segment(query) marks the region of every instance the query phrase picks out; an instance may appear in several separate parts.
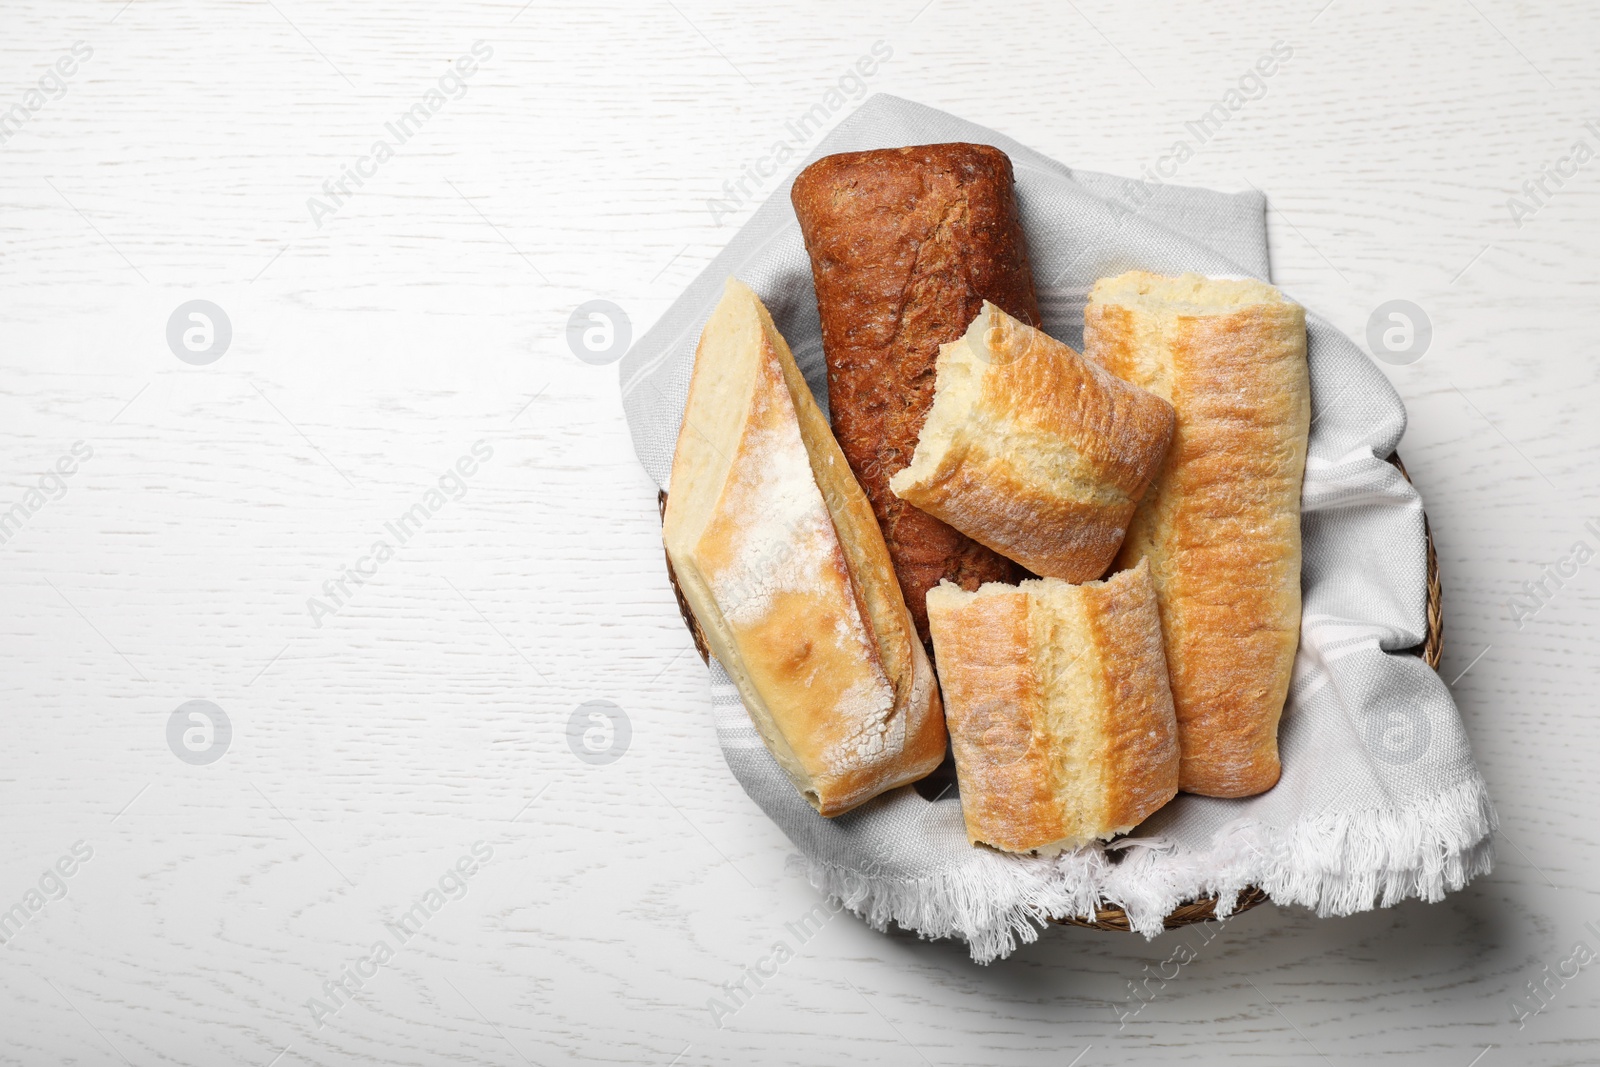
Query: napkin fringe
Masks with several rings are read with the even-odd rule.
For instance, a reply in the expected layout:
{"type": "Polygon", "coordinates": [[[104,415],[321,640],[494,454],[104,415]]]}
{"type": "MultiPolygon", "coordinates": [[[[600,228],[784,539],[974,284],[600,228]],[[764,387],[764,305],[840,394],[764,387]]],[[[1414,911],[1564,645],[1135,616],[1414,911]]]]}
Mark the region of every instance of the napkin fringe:
{"type": "Polygon", "coordinates": [[[1102,887],[1106,900],[1124,908],[1134,929],[1151,939],[1162,931],[1163,917],[1181,902],[1215,894],[1219,918],[1232,914],[1241,890],[1252,885],[1264,889],[1275,903],[1305,905],[1321,917],[1342,916],[1411,899],[1435,902],[1493,868],[1492,834],[1499,823],[1483,778],[1475,773],[1452,788],[1404,807],[1390,805],[1345,811],[1332,810],[1296,822],[1288,831],[1255,822],[1242,822],[1217,834],[1212,849],[1201,851],[1138,850],[1112,869],[1102,887]]]}
{"type": "Polygon", "coordinates": [[[890,920],[928,940],[955,936],[966,942],[973,960],[983,965],[1011,954],[1019,945],[1035,942],[1052,916],[1093,915],[1107,859],[1102,851],[1086,849],[1051,858],[1005,854],[975,847],[970,860],[918,879],[875,877],[813,857],[805,857],[809,882],[879,931],[886,932],[890,920]]]}
{"type": "Polygon", "coordinates": [[[1217,834],[1209,850],[1184,850],[1159,839],[1123,839],[1121,862],[1113,862],[1100,844],[1049,859],[974,850],[973,860],[916,880],[876,877],[808,856],[809,881],[882,933],[891,921],[928,939],[955,936],[967,942],[973,961],[986,965],[1037,939],[1052,917],[1093,917],[1098,906],[1122,906],[1134,930],[1152,939],[1164,930],[1163,920],[1179,903],[1215,895],[1219,919],[1232,915],[1242,889],[1258,885],[1278,904],[1302,904],[1321,917],[1342,916],[1415,898],[1433,903],[1491,870],[1497,817],[1482,776],[1475,774],[1454,787],[1414,804],[1328,812],[1297,822],[1288,832],[1257,822],[1241,822],[1217,834]]]}

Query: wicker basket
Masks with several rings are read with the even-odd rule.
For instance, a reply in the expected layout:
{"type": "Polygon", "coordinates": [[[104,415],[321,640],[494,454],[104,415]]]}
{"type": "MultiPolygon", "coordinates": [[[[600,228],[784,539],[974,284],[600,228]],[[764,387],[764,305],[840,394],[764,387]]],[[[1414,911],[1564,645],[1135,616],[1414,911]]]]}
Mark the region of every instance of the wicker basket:
{"type": "MultiPolygon", "coordinates": [[[[1441,591],[1435,545],[1425,516],[1424,519],[1427,553],[1427,635],[1425,643],[1415,650],[1432,668],[1438,669],[1443,647],[1441,591]]],[[[1216,898],[1208,897],[1181,904],[1165,918],[1165,926],[1169,929],[1215,920],[1216,898]]],[[[1131,929],[1126,913],[1121,908],[1107,907],[1098,910],[1095,921],[1078,918],[1060,918],[1053,920],[1061,924],[1128,933],[1131,929]]],[[[684,597],[668,559],[667,566],[669,579],[683,619],[701,659],[709,662],[709,646],[684,597]]],[[[1269,900],[1267,893],[1255,887],[1248,887],[1239,894],[1232,914],[1238,914],[1269,900]]],[[[1394,454],[1388,459],[1410,482],[1410,477],[1398,455],[1394,454]]],[[[662,491],[657,499],[663,518],[667,496],[662,491]]]]}

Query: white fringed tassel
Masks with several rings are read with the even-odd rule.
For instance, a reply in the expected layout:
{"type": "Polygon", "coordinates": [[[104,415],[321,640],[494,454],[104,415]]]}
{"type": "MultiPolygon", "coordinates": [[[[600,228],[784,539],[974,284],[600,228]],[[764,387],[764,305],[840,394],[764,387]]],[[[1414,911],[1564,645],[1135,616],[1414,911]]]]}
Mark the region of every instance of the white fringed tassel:
{"type": "Polygon", "coordinates": [[[1101,844],[1049,859],[974,849],[970,859],[919,881],[877,878],[817,860],[807,862],[810,882],[882,932],[890,920],[927,938],[959,937],[968,943],[973,960],[984,965],[1036,940],[1051,917],[1088,917],[1106,903],[1124,908],[1134,929],[1151,939],[1163,931],[1163,919],[1179,904],[1205,896],[1218,896],[1217,916],[1231,915],[1240,891],[1252,885],[1264,889],[1276,904],[1303,904],[1321,916],[1341,916],[1414,898],[1434,902],[1491,869],[1497,818],[1481,777],[1476,774],[1456,787],[1414,805],[1323,813],[1284,829],[1244,821],[1218,832],[1208,851],[1188,851],[1161,839],[1124,839],[1122,862],[1112,862],[1101,844]]]}

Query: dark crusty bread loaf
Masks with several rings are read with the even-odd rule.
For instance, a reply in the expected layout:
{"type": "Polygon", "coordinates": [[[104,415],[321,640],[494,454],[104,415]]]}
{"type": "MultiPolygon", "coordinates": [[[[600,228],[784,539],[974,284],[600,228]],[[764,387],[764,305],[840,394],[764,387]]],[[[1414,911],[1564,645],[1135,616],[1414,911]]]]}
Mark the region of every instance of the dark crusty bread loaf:
{"type": "Polygon", "coordinates": [[[907,602],[924,643],[929,640],[925,593],[946,579],[970,591],[989,581],[1016,582],[1025,572],[1015,564],[899,498],[889,488],[889,479],[910,463],[933,399],[939,345],[959,339],[987,300],[1032,327],[1041,322],[1014,193],[1011,160],[996,147],[955,143],[840,154],[822,158],[802,171],[793,184],[792,199],[812,265],[828,375],[830,415],[837,440],[874,507],[907,602]]]}

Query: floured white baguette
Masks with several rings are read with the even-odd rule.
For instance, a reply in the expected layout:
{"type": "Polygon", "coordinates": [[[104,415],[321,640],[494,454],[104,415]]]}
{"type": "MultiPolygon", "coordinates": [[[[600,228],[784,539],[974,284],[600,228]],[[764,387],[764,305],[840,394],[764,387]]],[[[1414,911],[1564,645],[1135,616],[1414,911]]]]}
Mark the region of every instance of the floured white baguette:
{"type": "Polygon", "coordinates": [[[961,338],[939,348],[935,398],[910,464],[892,476],[889,487],[902,499],[1039,575],[1079,582],[1100,578],[1114,561],[1136,506],[1160,467],[1173,431],[1173,408],[1167,401],[1114,376],[1065,345],[987,302],[961,338]]]}
{"type": "Polygon", "coordinates": [[[764,742],[805,798],[825,816],[837,815],[899,785],[924,777],[944,759],[946,737],[937,685],[900,590],[876,519],[769,313],[750,289],[731,277],[700,338],[671,478],[662,536],[681,589],[718,660],[731,676],[764,742]]]}
{"type": "Polygon", "coordinates": [[[1085,312],[1085,354],[1103,367],[1170,400],[1178,413],[1173,442],[1164,467],[1135,514],[1117,563],[1123,567],[1148,558],[1158,593],[1182,751],[1181,788],[1187,792],[1230,798],[1260,794],[1280,777],[1277,732],[1293,670],[1301,622],[1301,498],[1310,416],[1305,310],[1262,281],[1130,273],[1096,282],[1085,312]]]}
{"type": "Polygon", "coordinates": [[[1052,578],[1023,581],[1018,587],[991,582],[970,593],[947,581],[928,593],[927,605],[958,774],[961,804],[970,841],[1013,852],[1055,852],[1127,832],[1169,801],[1178,789],[1179,749],[1154,588],[1147,563],[1103,581],[1074,585],[1052,578]]]}

